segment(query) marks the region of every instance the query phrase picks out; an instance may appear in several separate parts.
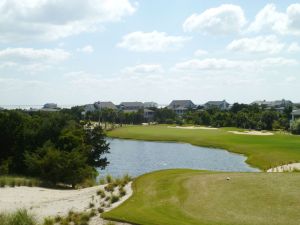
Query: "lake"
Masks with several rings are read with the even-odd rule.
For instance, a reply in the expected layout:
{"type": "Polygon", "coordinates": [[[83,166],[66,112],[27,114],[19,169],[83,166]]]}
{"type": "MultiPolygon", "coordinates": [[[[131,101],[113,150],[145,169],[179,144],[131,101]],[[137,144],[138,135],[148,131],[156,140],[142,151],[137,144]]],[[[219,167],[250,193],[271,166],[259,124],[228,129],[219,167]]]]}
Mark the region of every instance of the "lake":
{"type": "Polygon", "coordinates": [[[121,176],[127,173],[132,176],[136,176],[157,170],[176,168],[184,168],[205,170],[224,171],[247,172],[258,172],[259,169],[254,168],[245,163],[246,157],[242,155],[231,153],[225,150],[194,146],[189,144],[168,142],[154,142],[119,139],[108,139],[110,146],[110,154],[105,155],[110,163],[106,170],[99,170],[101,176],[108,174],[115,176],[121,176]]]}

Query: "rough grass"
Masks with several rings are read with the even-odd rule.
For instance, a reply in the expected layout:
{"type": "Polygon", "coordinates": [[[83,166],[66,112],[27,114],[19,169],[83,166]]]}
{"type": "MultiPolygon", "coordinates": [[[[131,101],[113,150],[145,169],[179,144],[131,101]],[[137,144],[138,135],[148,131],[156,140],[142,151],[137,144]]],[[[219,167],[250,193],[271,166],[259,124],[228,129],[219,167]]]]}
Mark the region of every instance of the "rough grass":
{"type": "Polygon", "coordinates": [[[4,213],[1,213],[0,216],[0,224],[3,225],[37,225],[35,218],[26,211],[27,210],[22,209],[12,213],[8,214],[4,213]]]}
{"type": "Polygon", "coordinates": [[[134,192],[133,196],[119,207],[103,214],[103,218],[119,221],[130,222],[134,224],[149,225],[217,225],[296,225],[300,225],[300,216],[299,212],[300,208],[300,173],[223,173],[189,170],[165,170],[144,175],[136,179],[133,184],[134,192]],[[228,176],[231,180],[226,180],[228,176]]]}
{"type": "Polygon", "coordinates": [[[275,135],[269,136],[262,136],[240,135],[229,133],[230,130],[240,130],[242,129],[230,128],[223,128],[215,130],[199,130],[171,129],[164,125],[160,125],[158,126],[129,126],[118,128],[108,132],[108,136],[118,138],[135,139],[139,140],[158,141],[171,141],[188,143],[199,146],[219,148],[225,149],[236,153],[240,153],[248,156],[247,163],[253,166],[264,170],[281,165],[300,161],[300,136],[279,133],[275,133],[275,135]]]}
{"type": "Polygon", "coordinates": [[[0,188],[2,188],[6,186],[12,187],[21,186],[27,186],[31,187],[36,186],[40,186],[41,184],[41,183],[38,179],[22,177],[12,176],[0,176],[0,188]]]}

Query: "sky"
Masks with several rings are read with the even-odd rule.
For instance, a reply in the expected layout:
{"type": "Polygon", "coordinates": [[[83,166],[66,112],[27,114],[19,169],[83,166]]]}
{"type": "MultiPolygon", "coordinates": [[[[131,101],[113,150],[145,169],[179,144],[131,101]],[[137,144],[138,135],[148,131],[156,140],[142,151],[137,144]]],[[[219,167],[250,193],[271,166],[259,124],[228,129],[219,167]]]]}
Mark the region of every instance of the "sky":
{"type": "Polygon", "coordinates": [[[0,0],[0,105],[37,105],[52,102],[62,105],[72,105],[92,103],[96,101],[112,101],[117,104],[123,101],[154,101],[164,105],[175,99],[190,99],[198,105],[210,100],[226,100],[231,103],[236,102],[249,103],[256,100],[265,100],[287,99],[300,103],[300,2],[285,0],[264,1],[260,0],[236,0],[232,1],[204,0],[87,0],[0,0]]]}

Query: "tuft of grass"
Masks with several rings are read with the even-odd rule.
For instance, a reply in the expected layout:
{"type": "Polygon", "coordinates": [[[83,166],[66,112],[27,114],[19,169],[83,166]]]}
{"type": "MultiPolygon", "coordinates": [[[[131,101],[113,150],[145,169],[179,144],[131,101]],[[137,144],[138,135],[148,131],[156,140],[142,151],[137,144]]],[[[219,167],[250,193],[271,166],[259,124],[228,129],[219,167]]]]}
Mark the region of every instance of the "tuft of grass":
{"type": "Polygon", "coordinates": [[[28,214],[27,210],[23,209],[22,209],[10,214],[0,214],[0,224],[3,225],[37,225],[37,223],[33,215],[28,214]]]}
{"type": "Polygon", "coordinates": [[[101,185],[104,185],[106,183],[105,179],[101,178],[99,181],[100,186],[101,185]]]}
{"type": "Polygon", "coordinates": [[[104,212],[104,209],[100,207],[98,209],[98,213],[100,213],[100,214],[104,212]]]}
{"type": "Polygon", "coordinates": [[[89,204],[89,208],[94,208],[95,206],[95,204],[91,202],[89,204]]]}
{"type": "Polygon", "coordinates": [[[122,187],[119,188],[119,193],[121,197],[125,196],[126,194],[126,190],[122,187]]]}
{"type": "Polygon", "coordinates": [[[40,186],[41,182],[39,180],[32,178],[21,177],[9,176],[0,176],[0,187],[4,187],[7,186],[11,187],[20,186],[30,186],[28,187],[36,186],[40,186]]]}
{"type": "Polygon", "coordinates": [[[112,183],[110,183],[108,184],[103,188],[108,192],[113,192],[115,187],[116,186],[112,183]]]}
{"type": "Polygon", "coordinates": [[[120,199],[120,197],[116,195],[112,195],[110,200],[112,204],[119,201],[120,199]]]}
{"type": "Polygon", "coordinates": [[[106,182],[108,183],[112,183],[113,181],[113,180],[112,176],[108,174],[106,177],[106,182]]]}
{"type": "Polygon", "coordinates": [[[55,219],[48,217],[49,218],[44,218],[44,220],[43,225],[54,225],[55,223],[55,219]]]}

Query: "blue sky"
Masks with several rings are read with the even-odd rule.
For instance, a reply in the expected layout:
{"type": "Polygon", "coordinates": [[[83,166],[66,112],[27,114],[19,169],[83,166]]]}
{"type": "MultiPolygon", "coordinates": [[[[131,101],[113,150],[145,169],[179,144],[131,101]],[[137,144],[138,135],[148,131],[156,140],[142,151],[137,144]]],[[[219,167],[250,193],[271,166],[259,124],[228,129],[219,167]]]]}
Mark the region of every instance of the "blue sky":
{"type": "Polygon", "coordinates": [[[209,100],[226,100],[230,102],[250,102],[260,99],[272,100],[285,98],[300,103],[300,4],[293,1],[238,1],[164,0],[139,1],[121,0],[73,0],[71,6],[68,0],[23,0],[1,0],[0,8],[0,105],[17,104],[42,104],[46,102],[55,102],[61,105],[82,104],[110,100],[116,103],[123,101],[155,101],[165,105],[173,99],[190,99],[197,103],[203,103],[209,100]]]}

